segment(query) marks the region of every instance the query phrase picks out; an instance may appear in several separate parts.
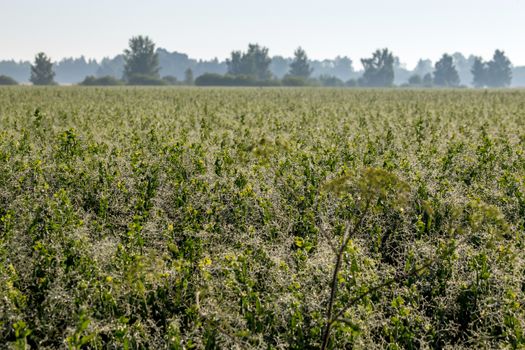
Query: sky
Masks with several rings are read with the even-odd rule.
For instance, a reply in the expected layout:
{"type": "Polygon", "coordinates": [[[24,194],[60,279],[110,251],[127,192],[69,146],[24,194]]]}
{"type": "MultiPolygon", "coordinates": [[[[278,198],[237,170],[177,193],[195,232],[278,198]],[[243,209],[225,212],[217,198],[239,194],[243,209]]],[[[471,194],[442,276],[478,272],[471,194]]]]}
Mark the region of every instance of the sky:
{"type": "Polygon", "coordinates": [[[444,53],[462,52],[466,55],[473,54],[489,59],[495,49],[503,49],[514,65],[525,65],[525,0],[357,0],[326,0],[320,1],[302,0],[186,0],[0,0],[0,59],[32,60],[36,52],[45,51],[53,60],[82,56],[99,59],[121,53],[126,48],[129,37],[140,34],[150,36],[159,47],[188,54],[192,58],[227,58],[232,50],[244,50],[248,43],[258,43],[270,49],[270,54],[291,57],[298,46],[303,46],[310,58],[318,59],[348,56],[357,64],[360,58],[370,56],[374,49],[388,47],[409,68],[414,67],[419,58],[429,58],[435,61],[444,53]]]}

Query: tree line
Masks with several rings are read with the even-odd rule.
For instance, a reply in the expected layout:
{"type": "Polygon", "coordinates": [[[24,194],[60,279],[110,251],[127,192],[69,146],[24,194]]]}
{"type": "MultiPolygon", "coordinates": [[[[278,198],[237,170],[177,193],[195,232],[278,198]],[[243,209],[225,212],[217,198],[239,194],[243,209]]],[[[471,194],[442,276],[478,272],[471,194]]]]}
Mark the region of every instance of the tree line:
{"type": "MultiPolygon", "coordinates": [[[[249,44],[246,51],[233,51],[226,62],[226,73],[204,73],[195,78],[192,68],[187,68],[184,73],[184,78],[181,82],[174,75],[160,76],[159,51],[155,49],[155,44],[148,36],[134,36],[129,41],[129,47],[123,51],[123,62],[124,66],[122,77],[118,78],[110,75],[101,76],[87,75],[80,85],[158,85],[245,86],[326,86],[371,87],[394,87],[395,71],[399,61],[388,48],[375,50],[371,57],[361,59],[364,70],[360,77],[351,78],[345,81],[336,76],[322,74],[313,78],[314,69],[304,49],[300,47],[295,50],[293,59],[288,63],[287,72],[279,79],[271,72],[272,59],[269,55],[269,49],[257,44],[249,44]]],[[[503,51],[496,50],[491,61],[486,62],[476,56],[470,70],[473,78],[472,85],[476,87],[509,87],[512,80],[512,64],[503,51]]],[[[432,71],[424,74],[413,74],[402,86],[425,87],[459,87],[461,83],[452,55],[444,54],[434,66],[432,71]]],[[[34,85],[53,85],[55,74],[51,59],[43,52],[37,54],[31,67],[30,80],[34,85]]],[[[0,84],[16,84],[15,80],[6,76],[0,76],[0,84]]]]}

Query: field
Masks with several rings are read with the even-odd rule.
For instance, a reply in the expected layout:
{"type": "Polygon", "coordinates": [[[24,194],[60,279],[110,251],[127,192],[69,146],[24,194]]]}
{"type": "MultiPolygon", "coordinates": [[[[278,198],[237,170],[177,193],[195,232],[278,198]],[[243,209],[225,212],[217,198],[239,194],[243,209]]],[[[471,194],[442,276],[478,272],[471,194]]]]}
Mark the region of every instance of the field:
{"type": "Polygon", "coordinates": [[[401,348],[523,348],[525,344],[525,91],[459,91],[316,89],[232,89],[17,87],[0,89],[0,348],[214,349],[401,348]]]}

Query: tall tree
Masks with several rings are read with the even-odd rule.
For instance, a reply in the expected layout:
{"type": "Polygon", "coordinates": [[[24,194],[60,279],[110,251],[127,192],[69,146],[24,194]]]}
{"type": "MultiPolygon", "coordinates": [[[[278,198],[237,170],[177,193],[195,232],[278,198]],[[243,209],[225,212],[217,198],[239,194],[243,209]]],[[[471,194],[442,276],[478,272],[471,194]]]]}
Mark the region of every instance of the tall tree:
{"type": "Polygon", "coordinates": [[[228,68],[228,74],[234,75],[236,76],[244,74],[246,74],[246,70],[243,64],[243,55],[241,51],[234,51],[231,53],[231,57],[230,59],[226,59],[226,63],[228,68]]]}
{"type": "Polygon", "coordinates": [[[440,60],[435,64],[434,77],[434,84],[438,86],[455,87],[459,85],[460,81],[458,73],[454,65],[453,61],[453,57],[445,53],[440,60]]]}
{"type": "Polygon", "coordinates": [[[485,62],[483,61],[481,57],[475,57],[474,62],[472,66],[471,71],[473,78],[472,84],[477,88],[481,88],[487,86],[487,66],[485,62]]]}
{"type": "Polygon", "coordinates": [[[288,74],[290,66],[291,61],[293,60],[290,58],[286,58],[282,56],[273,56],[271,59],[271,63],[269,68],[273,75],[280,79],[284,77],[284,76],[288,74]]]}
{"type": "Polygon", "coordinates": [[[124,79],[129,81],[133,79],[134,76],[141,76],[151,78],[159,78],[159,65],[158,56],[155,50],[155,44],[148,36],[137,36],[131,38],[129,41],[129,48],[124,51],[125,66],[124,69],[124,79]]]}
{"type": "Polygon", "coordinates": [[[308,58],[305,51],[299,46],[294,53],[294,61],[290,64],[290,68],[289,75],[295,77],[307,79],[309,78],[313,70],[309,65],[308,58]]]}
{"type": "Polygon", "coordinates": [[[394,81],[394,55],[386,48],[382,50],[376,50],[371,58],[365,59],[360,59],[365,70],[362,79],[360,79],[362,85],[370,87],[383,87],[392,86],[394,81]]]}
{"type": "Polygon", "coordinates": [[[512,78],[512,66],[511,61],[505,56],[504,51],[496,50],[493,56],[493,59],[487,63],[488,68],[487,71],[487,85],[491,87],[506,87],[510,85],[512,78]]]}
{"type": "MultiPolygon", "coordinates": [[[[338,56],[332,60],[330,65],[333,71],[329,74],[332,74],[340,79],[344,80],[348,80],[356,76],[353,67],[353,62],[350,58],[345,56],[341,57],[342,56],[338,56]]],[[[311,70],[314,70],[313,66],[311,70]]]]}
{"type": "Polygon", "coordinates": [[[269,50],[265,47],[261,47],[257,44],[253,45],[249,45],[246,55],[248,59],[247,62],[251,62],[253,63],[249,66],[253,66],[256,74],[257,79],[262,80],[266,80],[271,78],[271,73],[269,69],[270,63],[271,65],[271,60],[268,54],[269,50]]]}
{"type": "Polygon", "coordinates": [[[433,65],[431,60],[429,59],[419,59],[419,60],[413,72],[413,74],[417,74],[421,76],[422,77],[426,75],[427,73],[431,73],[433,70],[433,65]]]}
{"type": "Polygon", "coordinates": [[[193,72],[191,68],[187,68],[185,72],[185,79],[184,81],[186,85],[193,85],[194,83],[194,77],[193,72]]]}
{"type": "Polygon", "coordinates": [[[46,56],[46,54],[40,51],[35,57],[34,63],[31,67],[31,72],[30,81],[35,85],[55,85],[54,78],[55,74],[53,70],[53,65],[50,58],[46,56]]]}
{"type": "Polygon", "coordinates": [[[247,52],[243,53],[239,51],[235,51],[231,53],[231,58],[226,60],[227,68],[228,66],[228,73],[236,76],[243,75],[249,76],[258,80],[265,80],[271,78],[271,73],[269,68],[271,60],[268,54],[268,48],[259,46],[258,44],[249,44],[247,52]]]}
{"type": "Polygon", "coordinates": [[[105,57],[100,61],[99,66],[95,74],[95,75],[99,77],[106,76],[112,76],[116,78],[121,78],[124,74],[125,58],[123,54],[120,54],[112,58],[105,57]]]}
{"type": "Polygon", "coordinates": [[[99,67],[95,59],[87,59],[83,56],[77,58],[64,58],[56,63],[54,66],[55,76],[55,80],[66,83],[76,83],[83,80],[85,77],[95,75],[97,70],[99,67]]]}

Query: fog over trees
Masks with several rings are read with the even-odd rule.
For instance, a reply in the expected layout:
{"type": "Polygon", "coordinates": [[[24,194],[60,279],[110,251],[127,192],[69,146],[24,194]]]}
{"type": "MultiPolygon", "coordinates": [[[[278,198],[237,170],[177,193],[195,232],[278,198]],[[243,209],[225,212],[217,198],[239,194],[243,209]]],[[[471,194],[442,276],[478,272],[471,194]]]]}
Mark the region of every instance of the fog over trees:
{"type": "Polygon", "coordinates": [[[149,79],[160,79],[159,68],[159,62],[158,55],[155,50],[155,45],[149,37],[145,36],[139,36],[133,37],[129,40],[129,48],[124,51],[124,59],[125,61],[123,79],[129,83],[139,82],[146,78],[149,79]]]}
{"type": "MultiPolygon", "coordinates": [[[[308,51],[300,47],[294,52],[294,57],[272,56],[271,49],[255,43],[248,44],[246,51],[236,50],[232,51],[230,57],[224,60],[216,58],[207,60],[191,58],[187,54],[156,47],[154,41],[147,37],[139,36],[130,39],[130,47],[118,55],[97,60],[80,57],[63,58],[52,63],[51,70],[54,74],[52,81],[61,84],[76,84],[83,81],[88,77],[95,83],[99,78],[121,80],[129,82],[135,81],[126,67],[135,71],[135,80],[140,84],[145,76],[172,84],[192,84],[200,76],[207,73],[224,76],[245,77],[257,81],[267,81],[292,77],[307,80],[313,79],[322,85],[333,86],[418,86],[453,86],[494,87],[508,87],[525,86],[525,67],[514,67],[504,51],[496,50],[491,60],[486,62],[478,56],[472,55],[466,56],[460,52],[444,55],[437,63],[422,57],[413,69],[409,69],[402,63],[402,59],[387,49],[377,50],[369,58],[358,58],[364,68],[357,68],[350,57],[342,56],[320,60],[308,58],[308,51]],[[152,60],[151,71],[143,70],[139,66],[145,62],[143,57],[152,60]],[[132,58],[133,45],[138,56],[132,58]],[[453,70],[457,75],[457,81],[453,70]]],[[[0,75],[8,77],[19,83],[26,83],[30,81],[33,62],[25,61],[3,60],[0,64],[0,75]]]]}
{"type": "Polygon", "coordinates": [[[54,79],[55,73],[53,70],[53,65],[50,58],[46,56],[46,54],[40,51],[35,57],[34,63],[31,67],[30,81],[35,85],[54,85],[55,83],[54,79]]]}
{"type": "Polygon", "coordinates": [[[294,59],[290,65],[289,76],[307,79],[309,78],[313,71],[313,68],[311,68],[309,62],[308,57],[305,51],[300,47],[294,52],[294,59]]]}
{"type": "Polygon", "coordinates": [[[376,50],[370,58],[360,59],[364,69],[363,75],[360,79],[360,85],[367,87],[385,87],[392,86],[394,82],[394,63],[395,59],[392,53],[386,48],[382,50],[376,50]]]}
{"type": "Polygon", "coordinates": [[[227,69],[227,73],[234,76],[246,76],[258,80],[266,80],[271,79],[272,74],[269,68],[271,63],[271,59],[268,54],[269,50],[268,48],[259,46],[258,44],[249,44],[247,52],[233,51],[230,58],[226,60],[227,69]]]}
{"type": "Polygon", "coordinates": [[[434,85],[441,87],[456,87],[460,85],[460,80],[458,72],[454,63],[453,57],[445,53],[440,60],[435,64],[434,77],[434,85]]]}

